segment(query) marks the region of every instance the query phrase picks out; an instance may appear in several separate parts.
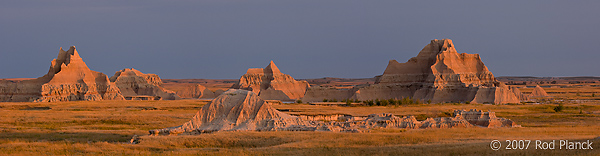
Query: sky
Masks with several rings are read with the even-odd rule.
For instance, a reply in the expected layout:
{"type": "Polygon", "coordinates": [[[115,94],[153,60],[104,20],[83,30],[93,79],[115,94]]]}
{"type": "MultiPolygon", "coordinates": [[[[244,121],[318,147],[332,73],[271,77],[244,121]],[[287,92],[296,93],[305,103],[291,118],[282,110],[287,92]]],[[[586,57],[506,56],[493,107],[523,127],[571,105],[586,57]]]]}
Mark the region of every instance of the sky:
{"type": "Polygon", "coordinates": [[[161,1],[151,0],[133,1],[49,0],[21,0],[17,1],[0,1],[0,78],[33,78],[43,76],[48,70],[52,59],[56,58],[60,47],[76,46],[79,53],[90,69],[104,73],[110,77],[117,71],[126,68],[134,68],[146,73],[157,73],[161,78],[236,79],[245,73],[248,68],[262,68],[267,66],[271,60],[285,73],[295,78],[320,78],[324,77],[367,78],[382,74],[390,60],[404,62],[413,57],[433,39],[451,38],[458,53],[478,53],[489,70],[496,76],[600,76],[600,1],[558,1],[550,0],[528,1],[409,1],[387,0],[366,1],[344,0],[179,0],[161,1]]]}

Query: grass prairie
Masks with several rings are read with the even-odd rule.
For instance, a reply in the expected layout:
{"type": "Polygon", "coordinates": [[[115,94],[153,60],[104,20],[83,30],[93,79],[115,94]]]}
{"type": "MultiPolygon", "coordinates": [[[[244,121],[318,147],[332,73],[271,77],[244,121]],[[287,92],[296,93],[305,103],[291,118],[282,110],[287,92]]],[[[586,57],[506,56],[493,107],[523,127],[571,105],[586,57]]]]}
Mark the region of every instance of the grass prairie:
{"type": "Polygon", "coordinates": [[[456,109],[478,109],[495,111],[497,116],[511,119],[522,125],[522,128],[477,128],[435,129],[407,130],[401,129],[376,129],[369,133],[303,132],[223,132],[198,135],[161,136],[148,136],[148,130],[177,126],[189,120],[207,102],[198,100],[180,100],[176,101],[90,101],[43,103],[0,103],[0,155],[190,155],[368,155],[514,155],[599,155],[600,133],[600,104],[592,102],[588,103],[564,104],[565,110],[556,113],[552,108],[557,104],[531,104],[495,105],[473,104],[428,104],[393,106],[357,107],[319,106],[303,104],[291,104],[273,105],[276,109],[285,110],[291,114],[313,115],[318,114],[346,114],[358,116],[386,112],[398,115],[414,115],[421,118],[441,116],[456,109]],[[543,140],[570,139],[597,142],[593,147],[597,150],[535,150],[533,144],[526,150],[491,150],[490,145],[491,140],[513,140],[516,139],[543,140]],[[139,135],[139,144],[128,144],[133,135],[139,135]]]}

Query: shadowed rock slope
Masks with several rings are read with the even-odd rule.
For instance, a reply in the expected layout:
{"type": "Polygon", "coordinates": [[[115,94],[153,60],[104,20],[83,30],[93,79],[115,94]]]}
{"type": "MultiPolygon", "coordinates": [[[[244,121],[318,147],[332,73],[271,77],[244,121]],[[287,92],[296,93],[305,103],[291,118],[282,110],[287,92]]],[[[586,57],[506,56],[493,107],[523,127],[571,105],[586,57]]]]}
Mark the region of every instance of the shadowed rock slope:
{"type": "MultiPolygon", "coordinates": [[[[207,99],[212,99],[221,93],[217,93],[213,92],[204,86],[199,84],[192,84],[176,92],[180,97],[185,98],[207,99]]],[[[219,90],[217,91],[221,91],[223,90],[219,90]]]]}

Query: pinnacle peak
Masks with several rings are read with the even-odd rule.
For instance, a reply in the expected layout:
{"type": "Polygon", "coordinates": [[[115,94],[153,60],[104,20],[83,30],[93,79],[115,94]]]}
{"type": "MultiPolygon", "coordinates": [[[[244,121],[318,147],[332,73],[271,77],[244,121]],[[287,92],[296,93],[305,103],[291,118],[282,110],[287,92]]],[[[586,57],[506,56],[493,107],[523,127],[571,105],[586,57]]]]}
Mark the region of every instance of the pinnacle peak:
{"type": "Polygon", "coordinates": [[[281,73],[277,66],[276,66],[272,60],[271,60],[268,66],[264,68],[264,73],[281,73]]]}

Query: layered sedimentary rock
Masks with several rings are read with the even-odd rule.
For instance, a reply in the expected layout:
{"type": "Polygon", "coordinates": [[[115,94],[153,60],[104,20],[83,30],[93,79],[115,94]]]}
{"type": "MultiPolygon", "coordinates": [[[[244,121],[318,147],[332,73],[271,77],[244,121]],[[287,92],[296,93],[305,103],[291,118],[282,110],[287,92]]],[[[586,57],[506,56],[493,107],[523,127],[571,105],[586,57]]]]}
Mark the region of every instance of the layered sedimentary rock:
{"type": "Polygon", "coordinates": [[[388,113],[372,114],[365,117],[355,117],[341,114],[314,116],[292,116],[276,110],[254,93],[249,91],[243,90],[230,89],[215,99],[209,104],[205,105],[190,121],[179,126],[148,131],[151,135],[168,134],[176,134],[185,133],[190,134],[207,133],[219,131],[323,131],[346,132],[366,132],[376,128],[392,128],[415,129],[444,128],[456,128],[479,127],[491,128],[506,127],[521,127],[509,119],[496,117],[494,112],[490,111],[486,112],[479,110],[455,110],[452,117],[427,118],[426,120],[419,121],[413,116],[398,117],[388,113]]]}
{"type": "Polygon", "coordinates": [[[527,101],[529,100],[529,96],[522,93],[519,88],[515,87],[509,87],[510,91],[511,89],[515,95],[520,101],[527,101]]]}
{"type": "Polygon", "coordinates": [[[115,73],[110,79],[119,89],[124,97],[129,97],[148,96],[159,97],[159,99],[170,100],[176,100],[181,99],[175,92],[165,89],[161,87],[162,81],[158,75],[154,74],[145,74],[135,69],[131,68],[132,69],[124,69],[115,73]]]}
{"type": "Polygon", "coordinates": [[[22,102],[35,101],[41,97],[41,86],[49,80],[39,78],[38,79],[28,80],[0,80],[0,102],[22,102]]]}
{"type": "Polygon", "coordinates": [[[505,127],[521,127],[511,120],[503,118],[496,117],[494,112],[486,112],[479,110],[473,110],[475,109],[467,111],[463,110],[455,110],[453,117],[428,118],[422,121],[418,121],[414,116],[397,117],[390,113],[372,114],[363,120],[356,120],[352,117],[342,116],[337,120],[349,120],[345,122],[337,122],[321,123],[317,125],[317,130],[328,131],[355,132],[365,132],[375,128],[394,128],[417,129],[442,128],[455,128],[480,127],[492,128],[505,127]]]}
{"type": "Polygon", "coordinates": [[[361,100],[388,99],[401,99],[407,97],[414,99],[425,101],[430,100],[435,103],[446,102],[462,102],[502,104],[507,103],[516,103],[520,102],[514,91],[500,81],[497,81],[493,75],[483,63],[478,54],[457,53],[451,40],[447,39],[439,40],[436,39],[422,49],[418,56],[412,58],[405,63],[399,63],[395,60],[390,61],[383,75],[377,76],[375,84],[364,87],[357,87],[356,92],[351,98],[361,100]]]}
{"type": "Polygon", "coordinates": [[[530,97],[547,97],[549,96],[545,90],[541,87],[539,85],[535,85],[537,86],[535,87],[530,95],[530,97]]]}
{"type": "Polygon", "coordinates": [[[326,100],[336,100],[343,101],[341,100],[351,99],[352,97],[356,92],[356,90],[351,88],[352,89],[340,89],[325,87],[311,87],[306,90],[305,96],[301,99],[304,101],[311,102],[326,100]]]}
{"type": "Polygon", "coordinates": [[[309,123],[300,119],[281,112],[273,108],[263,100],[255,93],[250,91],[244,90],[230,89],[216,98],[209,104],[203,106],[190,121],[180,126],[149,131],[152,134],[176,134],[188,132],[202,132],[225,131],[269,131],[306,129],[311,130],[307,126],[309,123]]]}
{"type": "Polygon", "coordinates": [[[58,57],[52,61],[51,66],[47,74],[37,79],[14,82],[3,81],[0,85],[0,100],[5,101],[34,101],[45,102],[64,101],[87,100],[91,101],[102,100],[119,100],[124,99],[118,88],[110,82],[105,74],[90,70],[80,57],[75,47],[73,45],[67,52],[60,48],[58,57]]]}
{"type": "Polygon", "coordinates": [[[258,94],[262,98],[268,100],[290,100],[299,99],[303,97],[309,85],[306,81],[297,81],[289,75],[281,73],[275,64],[271,61],[269,65],[265,68],[254,68],[248,69],[247,73],[242,76],[239,81],[232,87],[235,89],[243,89],[252,91],[258,94]]]}
{"type": "Polygon", "coordinates": [[[203,86],[199,84],[194,84],[186,87],[182,90],[175,92],[182,98],[198,98],[211,99],[216,97],[215,93],[210,90],[204,86],[203,86]]]}

